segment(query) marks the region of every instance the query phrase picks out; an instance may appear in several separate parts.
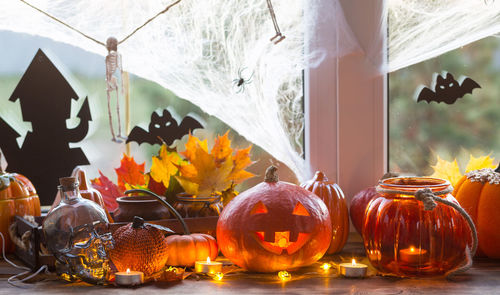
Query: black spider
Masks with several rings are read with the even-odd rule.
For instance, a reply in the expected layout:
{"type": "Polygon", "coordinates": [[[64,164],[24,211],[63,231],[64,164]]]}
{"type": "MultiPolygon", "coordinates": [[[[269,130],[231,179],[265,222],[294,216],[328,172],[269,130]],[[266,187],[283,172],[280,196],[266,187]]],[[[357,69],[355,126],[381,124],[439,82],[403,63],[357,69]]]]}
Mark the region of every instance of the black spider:
{"type": "Polygon", "coordinates": [[[237,87],[238,89],[236,93],[240,93],[244,91],[245,89],[245,85],[249,84],[252,82],[252,78],[254,74],[254,72],[253,71],[249,78],[244,78],[243,75],[243,71],[248,68],[244,67],[246,68],[241,68],[238,72],[238,78],[233,80],[233,87],[237,87]]]}

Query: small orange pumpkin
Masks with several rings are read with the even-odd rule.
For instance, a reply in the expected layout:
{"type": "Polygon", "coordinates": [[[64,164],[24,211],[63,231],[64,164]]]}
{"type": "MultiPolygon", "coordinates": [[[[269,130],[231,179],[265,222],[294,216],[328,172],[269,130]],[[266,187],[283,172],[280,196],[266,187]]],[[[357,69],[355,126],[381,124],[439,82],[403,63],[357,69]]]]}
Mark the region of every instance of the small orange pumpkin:
{"type": "Polygon", "coordinates": [[[113,233],[114,247],[110,252],[110,259],[119,271],[125,271],[128,269],[143,272],[146,277],[151,275],[161,270],[166,264],[168,256],[168,248],[166,240],[164,236],[164,232],[156,226],[148,223],[144,223],[143,219],[139,217],[135,217],[133,222],[119,228],[113,233]]]}
{"type": "Polygon", "coordinates": [[[498,230],[500,226],[500,177],[499,168],[495,171],[489,168],[471,171],[465,175],[458,181],[452,194],[472,218],[476,227],[479,241],[477,254],[497,259],[500,258],[500,231],[498,230]]]}
{"type": "Polygon", "coordinates": [[[202,261],[210,257],[211,260],[215,260],[218,255],[218,247],[215,238],[207,234],[198,233],[194,233],[189,235],[172,235],[167,237],[167,241],[169,252],[169,256],[167,261],[167,265],[178,266],[185,266],[192,267],[195,265],[195,261],[202,261]]]}
{"type": "MultiPolygon", "coordinates": [[[[87,179],[86,172],[82,169],[80,167],[76,167],[73,171],[71,175],[72,177],[76,177],[79,183],[79,187],[80,195],[84,198],[90,200],[94,202],[104,209],[106,213],[108,219],[112,224],[113,220],[106,207],[105,206],[102,196],[99,191],[98,191],[91,186],[87,179]]],[[[59,192],[58,192],[54,201],[49,211],[49,212],[53,210],[60,203],[61,199],[59,192]]]]}
{"type": "MultiPolygon", "coordinates": [[[[3,235],[5,239],[5,247],[6,253],[12,253],[14,250],[14,245],[12,242],[8,233],[8,229],[14,215],[24,216],[26,215],[37,216],[41,216],[40,202],[33,185],[27,178],[20,174],[14,173],[10,173],[4,172],[0,167],[0,231],[3,235]]],[[[0,252],[2,247],[0,242],[0,252]]]]}
{"type": "Polygon", "coordinates": [[[349,217],[344,195],[340,187],[336,183],[329,181],[325,174],[321,171],[317,171],[313,179],[301,184],[302,187],[312,192],[324,201],[329,211],[332,225],[332,238],[327,253],[331,254],[339,252],[344,246],[347,240],[349,232],[349,217]]]}

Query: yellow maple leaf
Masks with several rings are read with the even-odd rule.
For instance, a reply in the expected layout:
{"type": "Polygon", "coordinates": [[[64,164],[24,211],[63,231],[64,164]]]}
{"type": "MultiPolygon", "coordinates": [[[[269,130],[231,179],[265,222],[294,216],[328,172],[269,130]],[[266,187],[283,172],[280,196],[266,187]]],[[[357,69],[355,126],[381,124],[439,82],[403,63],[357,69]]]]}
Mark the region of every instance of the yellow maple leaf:
{"type": "Polygon", "coordinates": [[[474,156],[470,155],[470,157],[469,161],[465,170],[465,174],[471,171],[476,170],[487,168],[490,168],[495,169],[496,165],[493,164],[494,158],[489,157],[492,154],[476,158],[474,156]]]}
{"type": "Polygon", "coordinates": [[[445,179],[449,181],[453,185],[454,185],[459,181],[462,176],[457,162],[456,159],[454,161],[450,162],[447,161],[442,159],[438,156],[437,157],[437,161],[435,165],[430,167],[434,168],[434,173],[430,176],[432,177],[445,179]]]}
{"type": "Polygon", "coordinates": [[[182,167],[183,162],[179,155],[175,152],[168,152],[167,147],[164,143],[160,149],[158,157],[154,156],[152,158],[152,165],[150,173],[152,178],[157,182],[161,182],[167,188],[168,188],[171,176],[175,175],[178,171],[178,167],[182,167]]]}
{"type": "Polygon", "coordinates": [[[189,160],[189,164],[181,166],[177,166],[180,172],[180,176],[175,177],[187,193],[202,197],[207,197],[214,193],[219,193],[234,188],[234,183],[239,183],[250,177],[254,176],[253,174],[244,170],[247,167],[253,163],[250,159],[249,155],[251,147],[241,150],[237,150],[233,158],[233,150],[231,147],[231,142],[228,137],[228,133],[217,137],[214,145],[209,153],[207,148],[206,141],[202,141],[191,135],[186,144],[186,151],[181,154],[189,160]]]}

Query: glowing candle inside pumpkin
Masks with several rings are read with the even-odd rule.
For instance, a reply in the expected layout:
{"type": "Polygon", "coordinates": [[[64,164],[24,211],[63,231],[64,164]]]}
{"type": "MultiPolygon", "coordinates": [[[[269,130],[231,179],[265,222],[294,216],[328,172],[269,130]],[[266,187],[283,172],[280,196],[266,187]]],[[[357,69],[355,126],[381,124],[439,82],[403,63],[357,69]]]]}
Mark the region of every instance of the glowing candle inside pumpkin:
{"type": "Polygon", "coordinates": [[[351,263],[341,263],[339,266],[339,271],[343,276],[351,278],[362,278],[366,276],[367,269],[367,265],[359,263],[356,263],[355,259],[352,259],[351,263]]]}
{"type": "Polygon", "coordinates": [[[406,249],[401,249],[399,252],[400,261],[408,264],[419,264],[424,263],[427,259],[427,250],[419,248],[418,249],[412,246],[411,247],[406,249]]]}
{"type": "Polygon", "coordinates": [[[125,272],[117,272],[115,275],[115,282],[117,285],[124,286],[133,286],[142,284],[144,279],[144,275],[143,272],[137,271],[131,271],[128,267],[125,272]]]}
{"type": "Polygon", "coordinates": [[[214,274],[222,271],[222,262],[213,261],[212,262],[208,256],[206,261],[196,261],[195,264],[195,272],[199,273],[214,274]]]}

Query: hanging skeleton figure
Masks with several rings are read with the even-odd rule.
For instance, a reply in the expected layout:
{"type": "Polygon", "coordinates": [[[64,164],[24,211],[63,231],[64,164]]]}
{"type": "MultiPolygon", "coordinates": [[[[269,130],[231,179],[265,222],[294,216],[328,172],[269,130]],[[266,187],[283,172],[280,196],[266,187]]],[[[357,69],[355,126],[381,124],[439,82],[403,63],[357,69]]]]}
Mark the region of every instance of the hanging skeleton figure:
{"type": "Polygon", "coordinates": [[[116,38],[112,37],[109,37],[106,42],[106,47],[108,51],[108,54],[105,59],[106,67],[106,86],[108,109],[109,121],[112,138],[112,141],[119,143],[123,141],[120,139],[126,139],[126,137],[121,135],[121,130],[120,109],[119,104],[120,96],[120,92],[124,93],[123,92],[123,84],[122,75],[123,71],[122,66],[121,55],[117,51],[118,42],[116,38]],[[116,93],[116,108],[118,128],[118,134],[115,138],[112,119],[111,104],[111,94],[114,90],[116,93]],[[118,79],[120,84],[120,88],[118,85],[118,79]]]}

